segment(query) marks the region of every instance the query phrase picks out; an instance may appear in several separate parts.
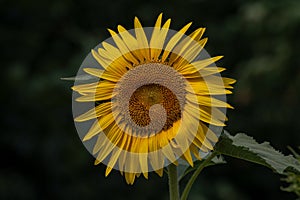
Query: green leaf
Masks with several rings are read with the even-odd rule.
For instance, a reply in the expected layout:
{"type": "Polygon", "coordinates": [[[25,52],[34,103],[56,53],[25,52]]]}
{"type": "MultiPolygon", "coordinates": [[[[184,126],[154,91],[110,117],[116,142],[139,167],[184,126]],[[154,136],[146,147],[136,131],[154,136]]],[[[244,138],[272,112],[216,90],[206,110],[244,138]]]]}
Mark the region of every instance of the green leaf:
{"type": "Polygon", "coordinates": [[[291,155],[287,156],[284,155],[280,152],[276,150],[267,142],[262,143],[260,144],[256,142],[253,138],[242,133],[232,136],[225,130],[220,138],[219,142],[216,144],[215,149],[218,153],[229,156],[259,164],[271,168],[275,172],[280,174],[284,174],[284,171],[288,168],[292,168],[300,173],[300,162],[291,155]]]}

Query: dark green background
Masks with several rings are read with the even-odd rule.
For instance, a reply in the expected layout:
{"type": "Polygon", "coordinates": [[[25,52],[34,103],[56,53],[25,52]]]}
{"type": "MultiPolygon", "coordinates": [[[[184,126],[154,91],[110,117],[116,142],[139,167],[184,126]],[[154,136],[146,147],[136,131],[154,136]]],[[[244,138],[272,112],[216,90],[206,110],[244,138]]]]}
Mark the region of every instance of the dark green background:
{"type": "MultiPolygon", "coordinates": [[[[90,49],[109,36],[106,28],[116,29],[117,25],[121,24],[128,28],[133,28],[133,16],[139,16],[144,26],[152,26],[159,13],[164,11],[164,19],[172,18],[172,29],[178,29],[190,21],[194,22],[192,29],[202,26],[208,27],[205,36],[210,37],[206,48],[211,55],[226,55],[219,64],[229,69],[223,74],[237,79],[234,92],[228,99],[235,109],[228,112],[229,119],[227,129],[232,132],[244,132],[255,137],[259,142],[270,141],[272,145],[287,154],[286,145],[299,146],[300,80],[300,1],[287,0],[251,1],[247,0],[215,1],[180,0],[132,1],[95,1],[87,0],[83,1],[59,0],[38,1],[34,0],[12,1],[0,2],[1,81],[1,135],[0,146],[1,150],[0,199],[168,199],[167,177],[160,178],[155,174],[151,174],[148,181],[140,177],[133,186],[128,186],[118,172],[114,171],[108,178],[104,178],[104,165],[94,166],[92,157],[84,147],[77,135],[73,122],[71,106],[71,82],[60,81],[60,77],[73,76],[90,49]]],[[[228,164],[206,169],[193,187],[190,199],[215,200],[282,199],[295,199],[294,195],[282,191],[278,188],[283,184],[280,180],[280,176],[273,174],[271,170],[239,160],[227,158],[228,164]]]]}

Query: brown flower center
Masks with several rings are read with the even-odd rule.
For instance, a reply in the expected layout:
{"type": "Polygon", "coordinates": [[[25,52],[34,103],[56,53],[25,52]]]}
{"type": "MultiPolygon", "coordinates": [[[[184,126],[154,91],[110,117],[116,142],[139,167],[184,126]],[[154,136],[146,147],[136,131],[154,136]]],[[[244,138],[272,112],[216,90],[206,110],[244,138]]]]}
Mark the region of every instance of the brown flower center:
{"type": "Polygon", "coordinates": [[[150,107],[156,104],[162,105],[165,111],[165,113],[161,113],[162,115],[166,113],[167,118],[162,130],[166,130],[172,127],[173,123],[180,119],[181,115],[180,104],[173,92],[167,88],[158,84],[150,84],[142,86],[135,91],[131,97],[129,103],[129,109],[130,115],[133,121],[138,125],[143,127],[149,125],[151,120],[149,114],[150,107]]]}
{"type": "Polygon", "coordinates": [[[146,137],[158,133],[162,130],[166,130],[172,127],[174,123],[181,118],[181,109],[183,109],[186,99],[186,81],[178,72],[171,67],[160,63],[148,63],[137,66],[134,68],[129,70],[119,81],[114,89],[112,96],[112,110],[117,123],[124,132],[137,136],[146,137]]]}

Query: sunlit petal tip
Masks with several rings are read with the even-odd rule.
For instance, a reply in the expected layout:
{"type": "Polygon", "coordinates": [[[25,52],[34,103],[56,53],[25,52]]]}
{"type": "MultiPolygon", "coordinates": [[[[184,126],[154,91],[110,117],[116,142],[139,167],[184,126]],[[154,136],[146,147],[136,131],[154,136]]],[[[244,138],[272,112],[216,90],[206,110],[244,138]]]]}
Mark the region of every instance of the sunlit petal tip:
{"type": "Polygon", "coordinates": [[[183,28],[188,29],[193,23],[194,22],[190,22],[183,27],[183,28]]]}
{"type": "Polygon", "coordinates": [[[92,55],[94,58],[95,59],[99,62],[98,60],[101,59],[98,57],[100,57],[99,53],[93,49],[91,51],[92,55]]]}
{"type": "Polygon", "coordinates": [[[91,138],[87,138],[86,136],[81,140],[84,142],[89,140],[91,138]]]}
{"type": "Polygon", "coordinates": [[[162,17],[163,13],[160,13],[160,14],[157,18],[155,25],[155,28],[160,28],[161,27],[162,17]]]}
{"type": "Polygon", "coordinates": [[[94,164],[95,165],[97,165],[101,163],[99,160],[95,159],[94,164]]]}
{"type": "Polygon", "coordinates": [[[110,173],[112,170],[112,168],[111,167],[107,167],[105,173],[105,177],[107,177],[110,173]]]}
{"type": "Polygon", "coordinates": [[[125,172],[125,179],[127,183],[127,184],[132,185],[133,185],[135,179],[135,175],[136,174],[132,173],[125,172]]]}
{"type": "Polygon", "coordinates": [[[172,163],[177,166],[179,165],[179,164],[177,160],[176,160],[172,163]]]}
{"type": "Polygon", "coordinates": [[[171,23],[171,19],[168,19],[163,26],[162,29],[168,29],[169,28],[171,23]]]}
{"type": "Polygon", "coordinates": [[[83,117],[82,119],[82,115],[79,116],[74,119],[75,122],[82,122],[86,121],[83,117]]]}
{"type": "Polygon", "coordinates": [[[137,16],[136,18],[135,16],[134,21],[134,28],[142,28],[142,26],[137,16]]]}
{"type": "Polygon", "coordinates": [[[223,79],[222,77],[225,86],[229,86],[227,87],[230,88],[230,86],[232,90],[233,87],[228,85],[230,85],[234,84],[235,82],[236,84],[236,80],[235,79],[223,77],[223,79]]]}
{"type": "Polygon", "coordinates": [[[216,56],[211,59],[214,59],[214,63],[215,62],[223,58],[225,56],[223,55],[219,55],[221,56],[216,56]]]}
{"type": "Polygon", "coordinates": [[[158,17],[158,18],[162,18],[163,14],[163,12],[161,12],[158,17]]]}
{"type": "Polygon", "coordinates": [[[194,165],[190,152],[190,150],[187,150],[183,155],[183,159],[187,161],[192,168],[194,165]]]}
{"type": "Polygon", "coordinates": [[[199,42],[202,47],[204,47],[208,40],[208,37],[201,39],[199,42]]]}
{"type": "Polygon", "coordinates": [[[100,69],[94,68],[83,68],[83,72],[84,71],[87,73],[97,77],[101,77],[101,74],[105,71],[100,69]]]}
{"type": "Polygon", "coordinates": [[[117,28],[119,33],[126,31],[127,31],[122,25],[118,25],[117,28]]]}
{"type": "Polygon", "coordinates": [[[163,170],[165,169],[162,168],[154,171],[161,177],[163,176],[163,170]]]}
{"type": "Polygon", "coordinates": [[[148,178],[148,172],[144,172],[143,175],[147,180],[148,178]]]}
{"type": "Polygon", "coordinates": [[[230,84],[235,84],[236,82],[235,78],[234,80],[233,78],[230,84]]]}
{"type": "Polygon", "coordinates": [[[110,29],[107,29],[108,31],[111,35],[112,36],[114,36],[118,34],[114,31],[110,29]]]}
{"type": "Polygon", "coordinates": [[[85,102],[81,100],[84,98],[82,98],[83,96],[76,98],[75,101],[80,102],[85,102]]]}
{"type": "Polygon", "coordinates": [[[235,108],[231,105],[227,103],[227,108],[232,109],[233,109],[235,108]]]}
{"type": "Polygon", "coordinates": [[[94,54],[99,54],[93,49],[91,49],[91,53],[94,54]]]}

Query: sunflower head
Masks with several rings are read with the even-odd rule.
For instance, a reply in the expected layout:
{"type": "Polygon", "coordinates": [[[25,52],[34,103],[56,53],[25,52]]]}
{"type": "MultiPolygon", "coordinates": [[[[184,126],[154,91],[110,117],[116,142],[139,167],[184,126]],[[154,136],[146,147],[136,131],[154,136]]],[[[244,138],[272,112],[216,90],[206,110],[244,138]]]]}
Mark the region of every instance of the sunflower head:
{"type": "Polygon", "coordinates": [[[162,14],[160,14],[154,26],[143,28],[138,18],[134,18],[134,29],[127,30],[119,24],[118,33],[110,30],[111,37],[94,48],[84,61],[77,75],[88,74],[90,78],[76,80],[73,88],[73,112],[78,132],[86,147],[96,159],[95,164],[102,162],[107,165],[106,176],[114,168],[118,170],[125,176],[127,183],[133,184],[135,178],[142,174],[148,179],[148,171],[155,171],[161,176],[165,166],[171,163],[176,163],[180,158],[193,167],[194,159],[201,159],[200,152],[209,152],[217,141],[226,120],[226,108],[232,108],[226,101],[226,95],[231,93],[230,89],[235,80],[221,77],[219,73],[225,69],[214,65],[223,56],[210,57],[204,48],[208,38],[201,39],[206,28],[199,28],[188,35],[185,35],[192,23],[186,24],[179,32],[169,29],[171,19],[162,24],[162,14]]]}

